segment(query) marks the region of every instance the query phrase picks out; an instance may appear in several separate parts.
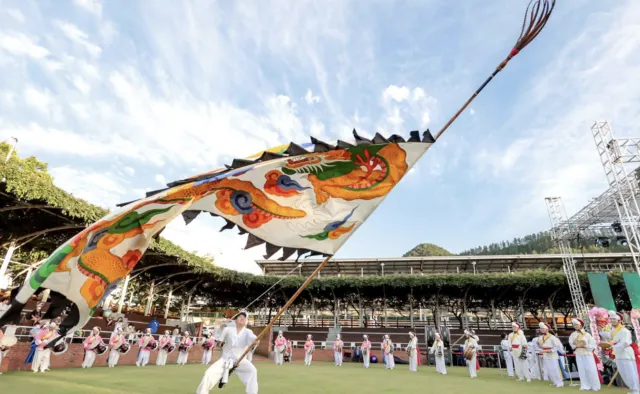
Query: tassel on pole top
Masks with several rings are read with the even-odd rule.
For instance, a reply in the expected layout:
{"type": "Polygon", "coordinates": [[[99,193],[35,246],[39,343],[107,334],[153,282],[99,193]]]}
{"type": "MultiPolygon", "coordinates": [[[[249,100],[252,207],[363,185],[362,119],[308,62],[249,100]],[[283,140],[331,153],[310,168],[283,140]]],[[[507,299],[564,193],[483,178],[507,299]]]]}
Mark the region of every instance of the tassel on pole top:
{"type": "Polygon", "coordinates": [[[495,70],[474,93],[447,123],[443,127],[435,136],[436,141],[459,116],[478,95],[484,88],[508,63],[515,56],[538,36],[548,21],[555,6],[556,0],[531,0],[527,7],[523,21],[520,35],[514,46],[507,57],[497,66],[495,70]]]}

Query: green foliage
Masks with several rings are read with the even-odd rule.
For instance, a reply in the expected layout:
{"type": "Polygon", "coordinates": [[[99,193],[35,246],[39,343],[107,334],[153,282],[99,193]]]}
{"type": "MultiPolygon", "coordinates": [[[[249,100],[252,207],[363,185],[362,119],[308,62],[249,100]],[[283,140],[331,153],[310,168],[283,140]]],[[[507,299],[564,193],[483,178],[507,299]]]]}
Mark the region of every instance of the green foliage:
{"type": "MultiPolygon", "coordinates": [[[[556,246],[549,232],[539,232],[539,233],[527,235],[521,238],[515,238],[511,241],[502,241],[498,243],[477,247],[461,252],[460,255],[506,255],[529,254],[553,254],[561,252],[556,246]]],[[[623,252],[628,252],[628,247],[614,244],[607,248],[600,247],[594,244],[579,244],[575,240],[571,245],[573,252],[577,254],[584,253],[600,253],[623,252]]]]}
{"type": "Polygon", "coordinates": [[[405,257],[409,257],[432,256],[453,256],[453,254],[441,247],[437,245],[429,243],[424,243],[418,245],[402,256],[405,257]]]}

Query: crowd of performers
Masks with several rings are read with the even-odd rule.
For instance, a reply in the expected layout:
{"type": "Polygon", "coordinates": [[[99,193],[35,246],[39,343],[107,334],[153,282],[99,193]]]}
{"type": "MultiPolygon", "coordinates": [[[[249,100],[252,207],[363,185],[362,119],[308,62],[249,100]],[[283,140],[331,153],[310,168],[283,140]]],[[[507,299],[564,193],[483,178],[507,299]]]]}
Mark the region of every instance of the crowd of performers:
{"type": "MultiPolygon", "coordinates": [[[[222,342],[222,356],[208,368],[197,390],[197,394],[205,394],[221,382],[226,384],[231,373],[235,373],[245,386],[247,394],[258,394],[257,370],[252,363],[252,354],[255,349],[255,334],[246,328],[248,312],[242,311],[229,320],[216,338],[207,331],[199,345],[203,346],[202,364],[210,364],[216,341],[222,342]],[[248,354],[238,363],[243,353],[248,354]]],[[[539,325],[540,334],[528,342],[518,322],[513,322],[511,334],[504,335],[500,345],[505,359],[508,376],[529,382],[533,379],[548,380],[556,387],[562,387],[564,383],[561,370],[563,363],[560,356],[564,355],[564,348],[558,337],[550,332],[550,326],[542,321],[539,325]]],[[[108,365],[111,369],[117,365],[121,354],[126,354],[137,344],[138,352],[136,366],[141,367],[147,366],[151,351],[158,351],[156,366],[166,366],[168,354],[177,349],[179,353],[177,365],[187,364],[189,352],[196,343],[190,336],[189,332],[185,332],[179,337],[168,330],[156,340],[149,329],[133,343],[127,337],[121,325],[117,325],[109,340],[105,343],[99,328],[95,326],[91,333],[83,342],[85,352],[82,368],[91,368],[97,357],[108,352],[108,365]]],[[[615,362],[618,373],[632,394],[640,394],[639,364],[640,358],[632,347],[633,341],[631,332],[624,326],[622,314],[609,310],[609,318],[613,326],[610,332],[600,332],[601,345],[615,362]]],[[[602,376],[597,367],[596,342],[593,336],[585,330],[584,321],[576,318],[571,321],[575,329],[569,339],[569,344],[574,351],[582,390],[600,391],[602,376]]],[[[33,338],[32,351],[27,361],[31,362],[33,372],[46,372],[50,367],[51,349],[45,345],[54,339],[58,324],[55,320],[36,325],[31,331],[33,338]]],[[[479,364],[477,359],[480,338],[472,331],[465,329],[463,350],[470,378],[478,377],[479,364]]],[[[292,344],[280,331],[274,341],[275,363],[281,365],[292,358],[292,344]]],[[[434,355],[437,373],[446,375],[444,342],[437,332],[428,353],[434,355]]],[[[409,361],[409,371],[417,372],[420,359],[417,337],[414,332],[409,332],[409,342],[405,348],[409,361]]],[[[389,335],[384,335],[381,346],[385,369],[394,369],[394,345],[389,335]]],[[[366,334],[357,350],[362,352],[363,368],[370,368],[372,344],[366,334]]],[[[343,361],[344,343],[338,334],[333,344],[334,365],[341,368],[343,361]]],[[[304,365],[311,366],[315,347],[312,336],[308,335],[304,347],[304,365]]],[[[8,345],[0,330],[0,362],[12,344],[8,345]]]]}

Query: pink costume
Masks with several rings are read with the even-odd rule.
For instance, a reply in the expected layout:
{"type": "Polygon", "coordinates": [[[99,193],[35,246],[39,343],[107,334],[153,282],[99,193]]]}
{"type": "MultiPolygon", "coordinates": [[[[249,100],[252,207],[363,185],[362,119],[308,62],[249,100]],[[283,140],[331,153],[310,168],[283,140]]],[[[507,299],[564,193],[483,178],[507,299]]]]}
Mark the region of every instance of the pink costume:
{"type": "Polygon", "coordinates": [[[203,349],[202,364],[208,365],[210,363],[212,356],[212,351],[215,347],[216,340],[215,342],[215,340],[212,336],[204,340],[203,345],[203,349]]]}
{"type": "Polygon", "coordinates": [[[137,366],[142,366],[142,367],[146,366],[149,361],[150,353],[152,349],[152,345],[155,344],[155,340],[151,334],[146,334],[141,337],[138,343],[140,350],[138,359],[136,363],[137,366]]]}
{"type": "Polygon", "coordinates": [[[194,343],[190,337],[183,337],[180,341],[178,358],[177,363],[179,365],[184,365],[187,363],[188,359],[188,351],[194,343]],[[182,347],[185,350],[181,350],[182,347]]]}
{"type": "Polygon", "coordinates": [[[286,338],[280,335],[276,338],[275,343],[275,347],[274,351],[275,355],[275,364],[278,365],[282,365],[284,360],[284,354],[286,350],[286,343],[287,345],[286,338]]]}
{"type": "Polygon", "coordinates": [[[96,358],[97,353],[95,352],[97,345],[103,343],[102,339],[99,334],[92,334],[83,341],[83,345],[85,350],[85,356],[82,365],[83,368],[91,368],[96,358]]]}
{"type": "Polygon", "coordinates": [[[50,361],[51,349],[45,349],[45,347],[50,340],[54,338],[55,331],[45,326],[45,328],[40,329],[35,336],[36,350],[32,364],[32,368],[33,372],[44,372],[49,369],[50,361]]]}
{"type": "Polygon", "coordinates": [[[333,345],[334,355],[335,366],[342,366],[343,358],[343,348],[344,344],[342,340],[338,339],[339,340],[334,341],[333,345]]]}
{"type": "Polygon", "coordinates": [[[369,368],[370,362],[370,357],[371,343],[368,339],[364,341],[363,341],[361,345],[361,347],[363,358],[363,364],[365,368],[369,368]]]}

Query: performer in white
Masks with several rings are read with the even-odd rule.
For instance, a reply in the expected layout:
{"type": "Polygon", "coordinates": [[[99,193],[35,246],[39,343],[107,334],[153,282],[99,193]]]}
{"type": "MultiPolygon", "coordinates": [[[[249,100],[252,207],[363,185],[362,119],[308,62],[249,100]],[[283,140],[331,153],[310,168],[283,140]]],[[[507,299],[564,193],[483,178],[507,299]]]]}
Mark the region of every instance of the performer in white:
{"type": "Polygon", "coordinates": [[[35,336],[36,350],[32,363],[32,370],[34,373],[39,371],[43,373],[47,370],[49,370],[50,362],[51,348],[44,348],[48,343],[55,338],[57,328],[57,324],[51,321],[49,324],[43,325],[42,329],[38,330],[35,336]]]}
{"type": "Polygon", "coordinates": [[[541,367],[539,359],[540,359],[539,353],[541,353],[541,349],[539,349],[536,343],[537,338],[533,338],[528,344],[527,356],[527,360],[530,373],[532,379],[542,380],[542,375],[541,367]]]}
{"type": "Polygon", "coordinates": [[[307,335],[307,339],[304,346],[305,352],[305,365],[310,366],[312,361],[312,356],[315,349],[315,345],[312,339],[312,335],[307,335]]]}
{"type": "Polygon", "coordinates": [[[184,365],[188,362],[188,358],[189,352],[193,344],[193,340],[189,337],[190,333],[187,331],[185,331],[182,338],[180,339],[179,346],[179,352],[177,362],[178,365],[184,365]]]}
{"type": "Polygon", "coordinates": [[[159,338],[159,349],[157,358],[156,363],[157,366],[165,366],[166,364],[169,352],[169,348],[175,347],[175,344],[169,330],[166,330],[163,336],[159,338]]]}
{"type": "MultiPolygon", "coordinates": [[[[222,348],[222,354],[221,358],[208,368],[197,390],[196,394],[208,394],[212,388],[217,387],[221,379],[226,383],[228,379],[229,371],[233,365],[247,348],[252,345],[256,338],[255,334],[250,330],[246,328],[248,312],[242,311],[233,317],[235,321],[235,326],[226,327],[222,332],[218,341],[223,343],[222,348]]],[[[258,394],[257,370],[251,362],[244,358],[239,363],[234,372],[243,383],[247,394],[258,394]]]]}
{"type": "Polygon", "coordinates": [[[155,340],[151,333],[151,329],[147,328],[144,335],[139,339],[138,343],[139,351],[138,358],[136,362],[136,366],[139,367],[141,366],[144,367],[148,364],[150,356],[151,350],[155,349],[155,340]]]}
{"type": "Polygon", "coordinates": [[[370,364],[371,348],[371,343],[369,340],[367,335],[363,335],[363,341],[361,345],[361,349],[362,351],[364,368],[369,368],[370,364]]]}
{"type": "Polygon", "coordinates": [[[628,393],[635,394],[640,393],[640,387],[639,378],[637,370],[634,351],[631,347],[632,341],[632,336],[630,331],[625,327],[622,314],[613,311],[609,311],[609,318],[614,328],[611,332],[600,332],[601,337],[608,340],[607,343],[611,345],[615,353],[615,361],[618,371],[624,382],[631,391],[628,393]]]}
{"type": "Polygon", "coordinates": [[[418,357],[417,346],[417,338],[414,333],[410,331],[409,334],[410,340],[407,346],[406,350],[409,360],[409,370],[412,372],[417,372],[418,357]]]}
{"type": "MultiPolygon", "coordinates": [[[[0,366],[1,368],[3,358],[7,355],[11,347],[15,346],[17,342],[17,338],[11,332],[11,330],[7,330],[8,334],[5,335],[1,329],[0,332],[0,366]]],[[[0,310],[0,316],[2,313],[0,310]]],[[[0,375],[2,375],[2,372],[0,372],[0,375]]]]}
{"type": "Polygon", "coordinates": [[[274,342],[274,359],[276,365],[283,365],[283,361],[287,343],[282,331],[279,331],[277,337],[274,342]]]}
{"type": "Polygon", "coordinates": [[[340,334],[337,334],[336,339],[333,344],[335,366],[341,367],[342,366],[343,356],[343,348],[344,344],[341,338],[340,334]]]}
{"type": "Polygon", "coordinates": [[[559,360],[558,351],[563,352],[563,346],[559,339],[549,332],[550,326],[544,322],[540,322],[539,327],[542,334],[538,339],[538,346],[542,349],[544,369],[549,378],[555,387],[562,387],[564,384],[559,365],[559,360]]]}
{"type": "Polygon", "coordinates": [[[436,337],[430,350],[429,353],[434,354],[435,356],[436,372],[445,375],[447,374],[444,353],[444,344],[441,338],[440,332],[435,334],[436,337]]]}
{"type": "Polygon", "coordinates": [[[87,337],[83,342],[84,347],[85,351],[85,356],[84,360],[82,364],[82,368],[91,368],[96,358],[96,348],[101,344],[103,344],[103,340],[100,336],[100,328],[95,326],[92,330],[92,334],[87,337]]]}
{"type": "Polygon", "coordinates": [[[504,358],[507,371],[509,377],[514,377],[514,365],[513,358],[511,354],[511,345],[509,342],[507,333],[503,333],[501,337],[501,344],[500,344],[502,352],[504,358]]]}
{"type": "Polygon", "coordinates": [[[108,364],[109,368],[115,367],[118,363],[120,356],[121,352],[118,350],[123,344],[127,343],[126,337],[124,336],[122,327],[117,327],[115,331],[115,335],[112,336],[109,342],[110,348],[111,348],[108,359],[108,364]]]}
{"type": "Polygon", "coordinates": [[[211,361],[213,349],[215,348],[215,344],[216,342],[213,336],[209,333],[207,333],[204,338],[202,343],[203,349],[202,364],[204,365],[208,365],[211,361]]]}
{"type": "Polygon", "coordinates": [[[526,357],[527,357],[528,343],[519,323],[515,322],[512,322],[512,328],[513,332],[508,335],[508,342],[510,343],[511,353],[511,357],[515,366],[515,372],[518,377],[518,381],[522,381],[526,379],[527,383],[531,381],[531,378],[529,368],[526,357]]]}
{"type": "Polygon", "coordinates": [[[469,330],[465,330],[464,332],[467,339],[465,342],[463,350],[465,354],[469,348],[472,353],[472,358],[466,360],[470,375],[472,379],[477,377],[477,366],[476,362],[477,358],[477,351],[478,343],[475,335],[472,334],[469,330]]]}
{"type": "Polygon", "coordinates": [[[569,338],[569,345],[573,348],[576,359],[581,386],[581,390],[590,390],[599,391],[601,387],[595,360],[594,356],[594,352],[596,345],[594,338],[584,328],[584,320],[575,318],[571,320],[575,330],[569,338]]]}
{"type": "Polygon", "coordinates": [[[389,335],[385,335],[383,341],[382,348],[384,356],[385,364],[385,369],[389,369],[391,370],[395,368],[395,361],[394,357],[393,352],[394,345],[389,335]]]}

